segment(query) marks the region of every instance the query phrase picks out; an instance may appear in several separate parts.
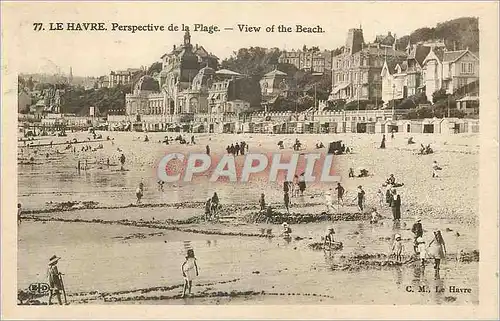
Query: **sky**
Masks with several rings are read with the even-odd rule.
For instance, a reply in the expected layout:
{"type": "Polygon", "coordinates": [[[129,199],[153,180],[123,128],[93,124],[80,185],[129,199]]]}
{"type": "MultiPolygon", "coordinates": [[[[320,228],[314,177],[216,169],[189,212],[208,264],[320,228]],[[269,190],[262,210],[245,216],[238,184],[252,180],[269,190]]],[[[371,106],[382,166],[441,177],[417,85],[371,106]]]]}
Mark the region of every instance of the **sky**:
{"type": "Polygon", "coordinates": [[[205,2],[176,2],[172,3],[156,2],[139,3],[125,2],[105,3],[33,2],[29,3],[4,3],[2,7],[2,33],[16,49],[15,54],[3,55],[3,61],[9,67],[21,73],[55,73],[59,70],[66,74],[72,66],[74,76],[99,76],[107,74],[111,71],[150,65],[182,42],[184,31],[123,32],[110,30],[113,22],[122,25],[143,25],[148,24],[169,26],[185,24],[191,27],[195,24],[214,25],[219,27],[222,31],[213,33],[191,31],[191,43],[202,45],[222,60],[240,48],[254,46],[285,49],[300,49],[303,45],[318,46],[322,49],[334,49],[345,44],[348,29],[362,26],[365,42],[372,42],[377,34],[385,34],[389,31],[399,37],[410,33],[419,27],[434,27],[437,23],[465,16],[480,17],[485,13],[481,5],[464,2],[447,3],[413,2],[396,3],[392,2],[266,2],[225,2],[221,3],[205,2]],[[80,23],[89,22],[104,23],[108,31],[49,31],[49,23],[62,22],[64,26],[72,22],[80,23]],[[296,25],[321,26],[323,33],[289,33],[265,32],[265,28],[274,25],[275,29],[281,24],[290,26],[295,30],[296,25]],[[245,33],[238,30],[237,24],[261,26],[262,30],[256,33],[245,33]],[[33,23],[43,23],[44,31],[35,31],[33,23]],[[232,32],[223,28],[233,28],[232,32]]]}

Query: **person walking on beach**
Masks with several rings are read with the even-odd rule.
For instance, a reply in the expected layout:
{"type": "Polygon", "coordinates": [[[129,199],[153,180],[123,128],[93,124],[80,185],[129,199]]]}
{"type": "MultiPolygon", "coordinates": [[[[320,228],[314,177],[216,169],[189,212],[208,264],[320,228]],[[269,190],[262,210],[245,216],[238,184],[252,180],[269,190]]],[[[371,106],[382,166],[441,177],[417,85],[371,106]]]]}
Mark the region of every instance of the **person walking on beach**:
{"type": "Polygon", "coordinates": [[[391,134],[391,139],[394,139],[394,135],[395,131],[396,130],[392,129],[391,134]]]}
{"type": "Polygon", "coordinates": [[[120,157],[121,168],[122,172],[124,169],[125,159],[125,155],[122,153],[120,157]]]}
{"type": "Polygon", "coordinates": [[[199,274],[197,263],[193,249],[188,249],[186,259],[181,268],[184,280],[183,294],[182,297],[186,297],[186,290],[188,290],[189,295],[192,296],[192,282],[199,274]]]}
{"type": "Polygon", "coordinates": [[[400,221],[401,215],[401,200],[400,196],[397,192],[395,188],[394,190],[393,188],[392,193],[391,205],[393,216],[394,221],[400,221]]]}
{"type": "Polygon", "coordinates": [[[300,194],[302,197],[306,188],[305,175],[305,173],[300,174],[300,175],[298,179],[299,185],[300,194]]]}
{"type": "Polygon", "coordinates": [[[427,255],[426,251],[425,242],[422,237],[418,237],[416,240],[417,248],[417,253],[421,262],[421,266],[424,267],[425,265],[425,260],[427,255]]]}
{"type": "Polygon", "coordinates": [[[271,205],[268,205],[266,212],[266,224],[269,224],[270,220],[271,221],[273,214],[273,209],[271,205]]]}
{"type": "Polygon", "coordinates": [[[22,206],[21,203],[18,203],[17,206],[17,220],[19,226],[21,223],[22,206]]]}
{"type": "Polygon", "coordinates": [[[292,231],[287,222],[284,222],[282,225],[283,230],[282,234],[284,238],[289,238],[292,236],[290,235],[292,231]]]}
{"type": "Polygon", "coordinates": [[[358,208],[362,213],[364,209],[363,205],[364,205],[365,192],[360,184],[357,189],[357,200],[358,208]]]}
{"type": "Polygon", "coordinates": [[[289,208],[290,204],[289,192],[288,194],[288,192],[284,192],[284,201],[285,207],[287,211],[288,214],[290,214],[289,208]]]}
{"type": "Polygon", "coordinates": [[[344,204],[343,195],[344,197],[345,190],[343,186],[342,186],[339,181],[336,188],[334,189],[337,190],[338,201],[338,205],[339,205],[343,206],[344,204]]]}
{"type": "Polygon", "coordinates": [[[299,183],[299,179],[298,175],[294,175],[294,177],[292,183],[293,188],[292,189],[292,197],[298,197],[299,195],[300,190],[299,183]]]}
{"type": "Polygon", "coordinates": [[[379,201],[379,206],[381,209],[384,205],[384,193],[382,189],[382,187],[379,187],[379,188],[377,192],[377,197],[379,201]]]}
{"type": "Polygon", "coordinates": [[[404,246],[403,245],[401,239],[401,235],[397,234],[396,233],[394,242],[391,250],[391,254],[394,255],[397,262],[401,262],[402,260],[402,254],[404,246]]]}
{"type": "Polygon", "coordinates": [[[216,192],[215,191],[211,199],[211,217],[216,217],[219,207],[219,200],[218,196],[216,192]]]}
{"type": "Polygon", "coordinates": [[[136,197],[137,199],[136,204],[140,204],[141,203],[141,199],[143,195],[143,183],[141,182],[137,188],[136,191],[136,197]],[[142,187],[141,185],[142,183],[142,187]]]}
{"type": "Polygon", "coordinates": [[[263,192],[260,197],[259,203],[260,207],[260,210],[263,211],[266,209],[265,195],[263,192]]]}
{"type": "Polygon", "coordinates": [[[325,236],[324,240],[323,249],[326,250],[330,250],[334,243],[334,236],[335,232],[333,227],[329,227],[325,236]]]}
{"type": "Polygon", "coordinates": [[[324,197],[325,195],[325,201],[326,209],[327,213],[330,213],[332,209],[333,212],[332,195],[331,189],[330,189],[326,191],[324,197]]]}
{"type": "Polygon", "coordinates": [[[417,241],[418,238],[423,236],[423,228],[421,223],[421,219],[417,217],[415,220],[415,222],[413,225],[411,230],[414,235],[414,250],[416,254],[418,250],[417,247],[418,246],[417,241]]]}
{"type": "Polygon", "coordinates": [[[210,146],[208,145],[206,145],[206,154],[209,155],[210,155],[210,146]]]}
{"type": "Polygon", "coordinates": [[[240,151],[241,155],[244,155],[245,153],[245,147],[246,143],[244,141],[240,143],[240,148],[241,146],[240,151]]]}
{"type": "Polygon", "coordinates": [[[209,221],[211,217],[211,198],[208,198],[208,199],[205,204],[205,217],[206,221],[209,221]]]}
{"type": "Polygon", "coordinates": [[[380,149],[385,149],[386,147],[385,143],[386,141],[385,134],[384,134],[380,145],[380,149]]]}
{"type": "Polygon", "coordinates": [[[235,145],[235,152],[236,156],[238,156],[240,151],[240,146],[237,142],[235,145]]]}
{"type": "Polygon", "coordinates": [[[233,143],[232,143],[230,147],[229,148],[231,154],[235,155],[235,147],[233,143]]]}
{"type": "Polygon", "coordinates": [[[440,268],[440,264],[441,260],[445,258],[446,252],[446,248],[444,240],[442,236],[441,231],[437,230],[435,231],[434,232],[434,238],[429,244],[427,252],[428,256],[428,258],[430,258],[434,259],[434,268],[437,272],[440,268]]]}
{"type": "Polygon", "coordinates": [[[48,280],[49,286],[49,300],[48,304],[51,305],[54,294],[57,298],[59,305],[62,305],[61,292],[64,290],[61,278],[61,273],[58,271],[57,264],[60,258],[54,255],[49,259],[49,265],[47,273],[48,280]]]}
{"type": "Polygon", "coordinates": [[[391,184],[387,184],[386,189],[386,202],[389,207],[391,206],[392,192],[392,186],[391,184]]]}

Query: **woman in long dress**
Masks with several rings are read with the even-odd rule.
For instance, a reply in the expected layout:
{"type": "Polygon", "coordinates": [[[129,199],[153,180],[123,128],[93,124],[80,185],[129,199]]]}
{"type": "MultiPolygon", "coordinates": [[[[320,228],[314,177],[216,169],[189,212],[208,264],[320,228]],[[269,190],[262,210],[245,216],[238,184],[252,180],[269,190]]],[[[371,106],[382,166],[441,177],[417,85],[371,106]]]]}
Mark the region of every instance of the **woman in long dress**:
{"type": "Polygon", "coordinates": [[[427,250],[428,256],[428,258],[430,258],[434,259],[434,268],[437,272],[439,269],[441,260],[445,258],[446,252],[446,248],[444,240],[440,231],[436,230],[435,232],[434,230],[434,239],[430,242],[427,250]]]}
{"type": "Polygon", "coordinates": [[[187,252],[186,260],[183,264],[182,267],[182,271],[184,279],[183,298],[186,294],[186,291],[188,288],[190,296],[192,293],[192,283],[193,279],[199,275],[198,270],[196,259],[194,255],[194,250],[190,249],[187,252]]]}

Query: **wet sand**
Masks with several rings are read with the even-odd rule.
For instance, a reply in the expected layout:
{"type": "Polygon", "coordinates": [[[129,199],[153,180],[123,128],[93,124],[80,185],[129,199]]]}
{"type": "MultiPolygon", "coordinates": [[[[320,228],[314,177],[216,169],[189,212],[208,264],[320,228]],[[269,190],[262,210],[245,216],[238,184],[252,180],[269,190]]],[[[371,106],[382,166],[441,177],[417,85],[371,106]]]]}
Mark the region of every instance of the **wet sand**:
{"type": "MultiPolygon", "coordinates": [[[[388,207],[378,211],[387,218],[372,226],[367,220],[335,222],[336,240],[343,242],[343,249],[330,254],[309,248],[309,244],[321,241],[329,222],[292,224],[293,238],[289,243],[279,236],[280,225],[274,224],[249,224],[244,218],[256,210],[259,193],[266,192],[266,199],[283,211],[281,185],[258,182],[223,186],[202,180],[194,184],[165,185],[165,192],[157,191],[154,164],[165,151],[203,151],[207,143],[222,153],[228,143],[243,140],[249,143],[251,152],[277,151],[276,141],[283,140],[288,147],[296,135],[217,135],[208,140],[207,134],[197,135],[198,144],[194,146],[158,144],[164,133],[148,133],[151,142],[136,141],[145,133],[104,133],[115,138],[115,146],[106,140],[103,149],[93,152],[50,154],[47,162],[43,160],[49,147],[25,148],[24,157],[37,149],[40,165],[19,165],[19,200],[29,213],[19,230],[18,275],[19,290],[33,282],[45,280],[46,261],[53,253],[63,257],[58,266],[65,275],[65,282],[71,303],[206,304],[477,304],[478,263],[456,262],[457,252],[477,250],[477,201],[478,148],[477,136],[414,135],[417,145],[406,145],[405,134],[397,134],[393,142],[389,137],[386,151],[378,150],[379,135],[327,135],[297,135],[310,151],[318,138],[325,142],[341,139],[354,148],[354,153],[337,157],[334,169],[346,174],[349,167],[366,166],[374,176],[347,180],[344,174],[341,180],[351,198],[356,186],[361,183],[367,192],[367,205],[376,206],[375,189],[391,172],[406,185],[398,190],[403,200],[401,228],[393,227],[388,207]],[[347,258],[367,254],[388,254],[394,232],[402,234],[407,251],[411,252],[411,225],[416,214],[423,218],[426,240],[435,227],[443,231],[449,253],[437,281],[430,263],[422,273],[418,264],[375,267],[365,266],[358,269],[337,269],[346,264],[347,258]],[[183,299],[178,297],[182,290],[181,266],[185,253],[185,241],[194,248],[200,267],[200,277],[195,281],[194,298],[183,299]],[[220,223],[207,223],[195,218],[204,215],[202,202],[216,190],[224,206],[229,207],[220,223]],[[405,287],[423,285],[469,287],[473,294],[433,293],[408,293],[405,287]],[[90,209],[66,208],[62,212],[56,204],[70,201],[95,201],[90,209]],[[142,177],[145,183],[144,207],[129,206],[135,202],[134,191],[142,177]],[[127,158],[126,171],[117,171],[117,166],[106,167],[106,157],[113,164],[119,163],[116,148],[122,148],[127,158]],[[413,155],[420,142],[431,143],[437,154],[424,156],[413,155]],[[435,158],[444,168],[442,178],[432,180],[430,166],[435,158]],[[76,159],[88,159],[90,169],[77,173],[76,159]],[[262,230],[272,229],[271,236],[261,235],[262,230]]],[[[327,187],[313,182],[303,198],[292,199],[294,213],[320,213],[325,210],[321,194],[327,187]]],[[[85,138],[88,134],[78,133],[63,137],[52,137],[47,140],[69,140],[74,137],[85,138]]],[[[353,204],[341,210],[347,213],[357,212],[353,204]]]]}

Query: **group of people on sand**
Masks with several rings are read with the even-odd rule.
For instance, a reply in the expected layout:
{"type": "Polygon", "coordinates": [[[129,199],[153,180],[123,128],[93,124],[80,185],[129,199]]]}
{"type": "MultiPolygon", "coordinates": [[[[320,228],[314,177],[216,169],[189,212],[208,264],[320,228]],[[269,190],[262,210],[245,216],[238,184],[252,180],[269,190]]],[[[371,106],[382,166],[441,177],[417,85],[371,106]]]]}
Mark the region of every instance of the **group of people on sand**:
{"type": "MultiPolygon", "coordinates": [[[[446,256],[446,245],[444,239],[440,230],[436,229],[433,233],[433,237],[429,244],[426,243],[423,237],[423,233],[424,231],[422,226],[421,219],[417,217],[411,229],[414,236],[413,243],[413,250],[415,255],[418,259],[422,267],[424,267],[428,259],[434,260],[434,268],[437,274],[439,271],[441,262],[446,256]]],[[[402,262],[404,247],[400,234],[395,234],[393,244],[391,249],[391,253],[395,258],[397,262],[402,262]]]]}
{"type": "Polygon", "coordinates": [[[206,201],[205,204],[205,219],[206,221],[217,220],[219,217],[219,211],[221,207],[220,201],[218,196],[216,192],[214,192],[213,196],[206,201]]]}
{"type": "Polygon", "coordinates": [[[284,201],[285,207],[288,213],[290,213],[289,209],[290,207],[290,196],[293,197],[303,196],[306,189],[305,173],[301,173],[300,175],[295,175],[292,181],[284,181],[283,185],[284,201]]]}
{"type": "Polygon", "coordinates": [[[243,141],[239,143],[237,142],[234,144],[228,145],[226,148],[227,154],[231,154],[234,156],[244,155],[246,151],[247,153],[249,148],[249,147],[247,143],[243,141]]]}

